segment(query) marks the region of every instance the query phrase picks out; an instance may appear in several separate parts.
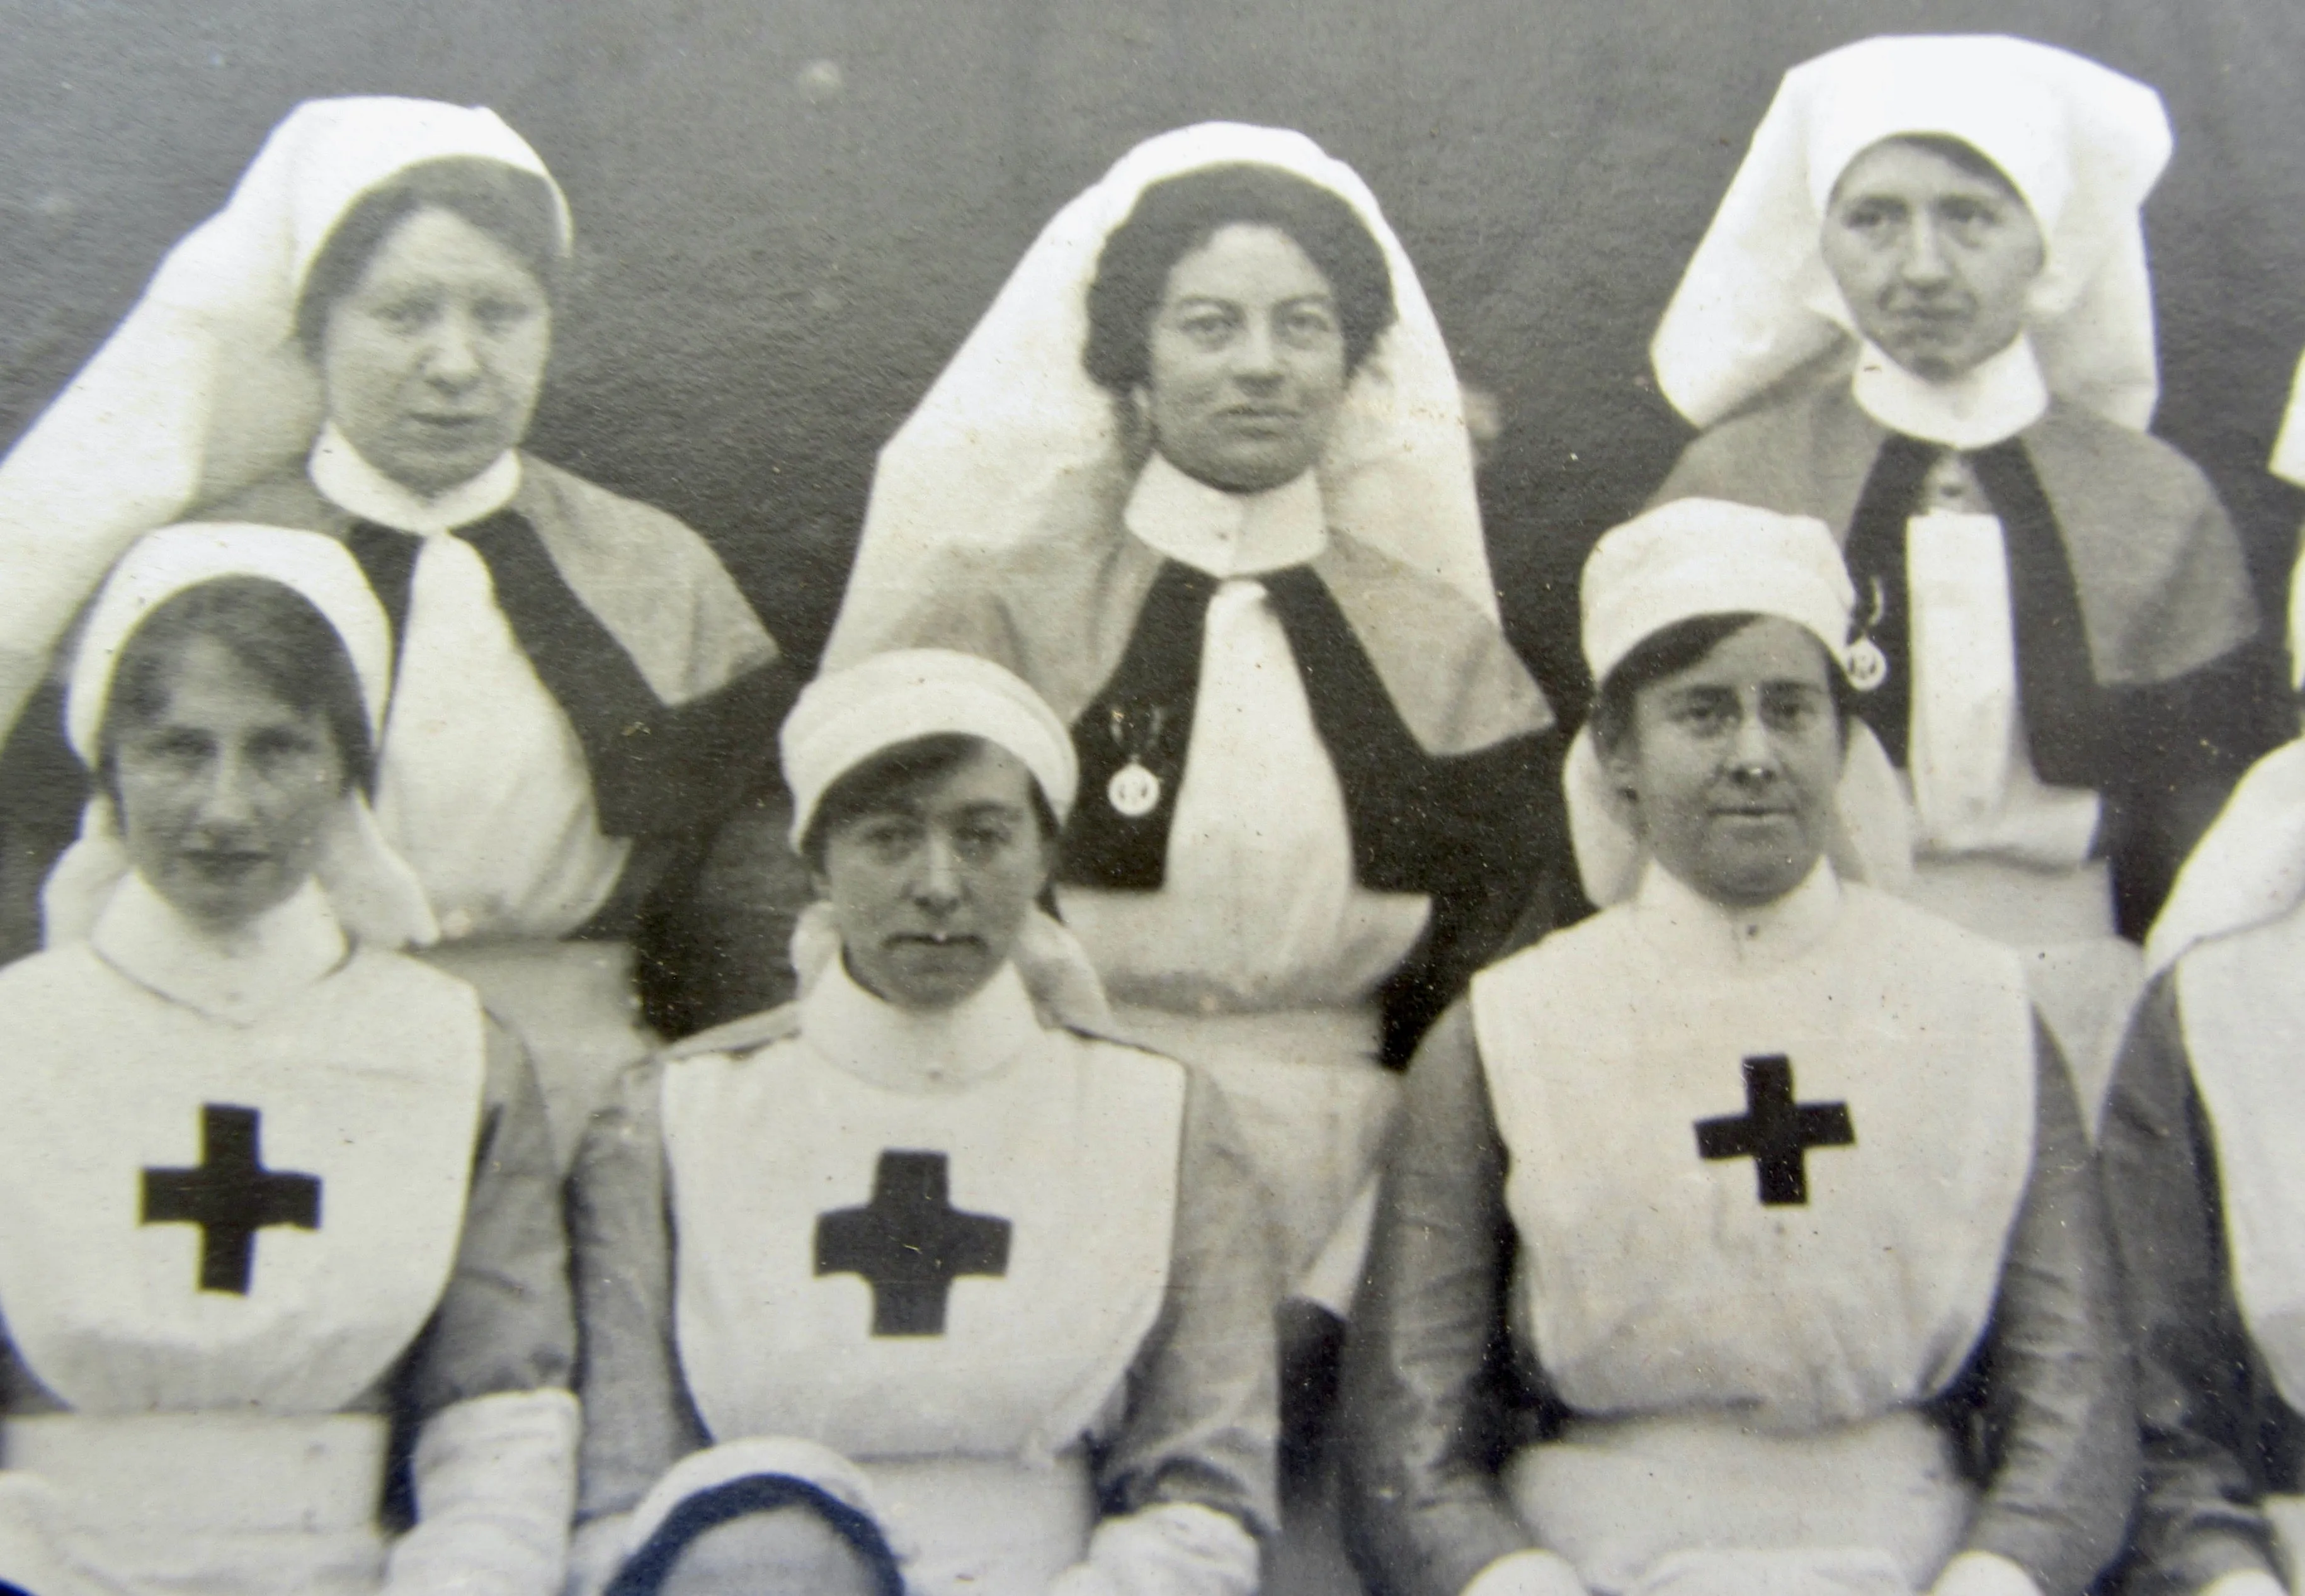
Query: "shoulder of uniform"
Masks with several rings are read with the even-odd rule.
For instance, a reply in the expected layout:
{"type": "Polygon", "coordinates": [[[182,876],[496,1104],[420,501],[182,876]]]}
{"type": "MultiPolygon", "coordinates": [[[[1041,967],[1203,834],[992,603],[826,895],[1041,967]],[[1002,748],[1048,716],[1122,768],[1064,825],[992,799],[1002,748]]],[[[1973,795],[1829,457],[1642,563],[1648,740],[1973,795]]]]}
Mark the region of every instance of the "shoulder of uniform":
{"type": "Polygon", "coordinates": [[[1623,905],[1612,906],[1569,925],[1551,930],[1537,940],[1487,965],[1474,977],[1475,983],[1516,982],[1535,978],[1560,966],[1581,964],[1614,942],[1629,912],[1623,905]]]}
{"type": "Polygon", "coordinates": [[[1936,913],[1863,883],[1847,882],[1841,887],[1850,911],[1874,922],[1899,953],[1899,964],[1932,974],[1984,976],[2024,986],[2020,956],[2007,946],[1973,931],[1936,913]]]}
{"type": "Polygon", "coordinates": [[[276,470],[224,498],[203,504],[184,518],[189,521],[207,522],[237,522],[303,529],[325,529],[345,517],[314,488],[301,461],[276,470]]]}
{"type": "Polygon", "coordinates": [[[622,535],[702,544],[702,537],[678,516],[595,483],[572,471],[524,452],[521,455],[523,476],[521,497],[545,500],[572,515],[591,522],[608,522],[622,535]]]}
{"type": "Polygon", "coordinates": [[[714,1055],[738,1057],[756,1053],[774,1044],[797,1037],[801,1027],[798,1003],[789,1003],[723,1023],[682,1040],[664,1048],[659,1057],[667,1063],[714,1055]]]}
{"type": "Polygon", "coordinates": [[[2046,412],[2023,435],[2029,444],[2054,449],[2063,446],[2086,452],[2100,467],[2107,455],[2118,457],[2123,474],[2134,481],[2207,495],[2212,491],[2207,474],[2178,447],[2159,437],[2120,424],[2086,406],[2054,398],[2046,412]]]}

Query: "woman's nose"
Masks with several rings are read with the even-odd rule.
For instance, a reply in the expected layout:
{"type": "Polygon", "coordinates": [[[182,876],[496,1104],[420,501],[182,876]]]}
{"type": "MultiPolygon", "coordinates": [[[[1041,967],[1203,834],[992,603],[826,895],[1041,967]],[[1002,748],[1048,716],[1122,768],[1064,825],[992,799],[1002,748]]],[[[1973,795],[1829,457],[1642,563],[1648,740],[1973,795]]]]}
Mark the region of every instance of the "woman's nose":
{"type": "Polygon", "coordinates": [[[1269,327],[1253,318],[1233,345],[1231,367],[1235,377],[1246,380],[1276,380],[1281,372],[1279,346],[1269,327]]]}
{"type": "Polygon", "coordinates": [[[258,811],[256,775],[245,762],[228,756],[217,759],[210,768],[197,799],[194,814],[197,824],[206,829],[235,829],[251,824],[258,811]]]}
{"type": "Polygon", "coordinates": [[[1756,708],[1748,708],[1739,717],[1728,752],[1732,774],[1746,778],[1774,774],[1777,765],[1775,744],[1756,708]]]}
{"type": "Polygon", "coordinates": [[[1909,284],[1932,284],[1943,282],[1950,274],[1950,266],[1938,229],[1931,219],[1924,216],[1916,219],[1907,235],[1901,264],[1901,274],[1909,284]]]}
{"type": "Polygon", "coordinates": [[[961,896],[961,878],[958,857],[948,840],[932,834],[925,844],[915,879],[914,894],[916,900],[926,906],[948,907],[957,903],[961,896]]]}
{"type": "Polygon", "coordinates": [[[435,381],[451,385],[464,385],[476,379],[481,370],[479,335],[469,317],[455,310],[439,318],[425,355],[424,375],[435,381]]]}

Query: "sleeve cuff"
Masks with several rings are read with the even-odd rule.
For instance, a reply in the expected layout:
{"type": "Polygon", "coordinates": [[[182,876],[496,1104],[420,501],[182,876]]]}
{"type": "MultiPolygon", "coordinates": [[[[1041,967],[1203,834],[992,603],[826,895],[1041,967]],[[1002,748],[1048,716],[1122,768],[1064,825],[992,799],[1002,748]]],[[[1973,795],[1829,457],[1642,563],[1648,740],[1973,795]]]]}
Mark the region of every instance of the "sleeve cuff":
{"type": "Polygon", "coordinates": [[[1466,1586],[1459,1596],[1586,1596],[1586,1588],[1573,1566],[1559,1554],[1541,1549],[1529,1549],[1508,1555],[1489,1564],[1466,1586]]]}
{"type": "Polygon", "coordinates": [[[1255,1539],[1230,1515],[1191,1503],[1163,1503],[1103,1522],[1093,1533],[1086,1560],[1064,1572],[1050,1588],[1050,1596],[1252,1596],[1258,1585],[1260,1553],[1255,1539]]]}
{"type": "Polygon", "coordinates": [[[1971,1550],[1960,1553],[1946,1566],[1931,1589],[1931,1596],[2044,1596],[2032,1576],[2016,1562],[1995,1552],[1971,1550]]]}

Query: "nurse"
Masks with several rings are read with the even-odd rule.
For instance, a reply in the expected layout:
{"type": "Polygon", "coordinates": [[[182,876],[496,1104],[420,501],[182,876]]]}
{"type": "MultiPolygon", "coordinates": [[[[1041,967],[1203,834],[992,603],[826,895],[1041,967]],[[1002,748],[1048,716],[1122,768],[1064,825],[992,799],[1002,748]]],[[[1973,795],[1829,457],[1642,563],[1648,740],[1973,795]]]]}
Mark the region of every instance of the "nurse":
{"type": "Polygon", "coordinates": [[[555,1596],[574,1492],[578,1409],[566,1387],[575,1348],[555,1168],[540,1093],[523,1055],[465,984],[396,951],[431,930],[414,876],[383,841],[367,805],[391,670],[388,625],[355,562],[335,540],[299,531],[212,524],[156,531],[120,561],[84,624],[70,681],[69,734],[97,781],[87,824],[55,884],[69,937],[0,972],[8,1040],[0,1065],[0,1301],[7,1348],[0,1389],[0,1581],[46,1596],[109,1592],[353,1596],[462,1589],[507,1596],[555,1596]],[[406,1456],[416,1523],[396,1539],[379,1515],[395,1456],[406,1456]]]}
{"type": "Polygon", "coordinates": [[[1130,1591],[1249,1596],[1273,1522],[1275,1282],[1258,1194],[1220,1092],[1173,1059],[1107,1040],[1101,994],[1068,936],[1035,909],[1076,784],[1072,740],[1032,689],[990,660],[941,650],[898,650],[825,675],[804,692],[780,738],[797,810],[793,836],[822,895],[796,957],[807,984],[798,1004],[698,1036],[631,1074],[588,1137],[572,1186],[586,1410],[578,1588],[734,1563],[752,1590],[872,1589],[868,1537],[820,1497],[845,1498],[902,1558],[913,1596],[1130,1591]],[[666,1499],[701,1492],[770,1440],[781,1447],[778,1498],[665,1517],[666,1499]],[[770,1583],[771,1571],[830,1560],[846,1582],[770,1583]]]}
{"type": "Polygon", "coordinates": [[[1068,728],[1084,777],[1056,878],[1056,901],[1111,991],[1122,1032],[1213,1071],[1240,1109],[1297,1291],[1338,1307],[1348,1295],[1366,1222],[1340,1224],[1367,1184],[1403,1065],[1425,1028],[1505,938],[1530,896],[1540,839],[1554,819],[1549,708],[1502,637],[1475,502],[1470,447],[1445,346],[1411,264],[1358,175],[1295,132],[1212,123],[1148,140],[1050,221],[932,391],[881,455],[858,561],[828,656],[836,666],[891,647],[952,647],[999,661],[1033,684],[1068,728]]]}
{"type": "Polygon", "coordinates": [[[2170,154],[2168,122],[2154,90],[2065,51],[2008,37],[1876,38],[1834,51],[1789,72],[1658,329],[1652,352],[1663,392],[1701,429],[1657,497],[1724,498],[1824,519],[1841,543],[1857,587],[1862,712],[1906,778],[1918,845],[1915,901],[2032,954],[2036,997],[2093,1106],[2139,981],[2136,955],[2114,934],[2142,935],[2192,840],[2262,741],[2270,688],[2251,649],[2258,619],[2236,536],[2202,473],[2145,429],[2158,388],[2140,207],[2170,154]]]}
{"type": "Polygon", "coordinates": [[[1347,1524],[1373,1587],[1397,1596],[1935,1591],[1939,1596],[2076,1596],[2122,1545],[2137,1455],[2113,1268],[2071,1084],[2037,1017],[2015,954],[1862,883],[1881,855],[1865,811],[1897,796],[1876,743],[1852,713],[1847,668],[1852,589],[1822,523],[1705,499],[1665,505],[1612,531],[1597,545],[1583,577],[1584,645],[1600,691],[1571,803],[1605,812],[1579,826],[1580,864],[1604,864],[1606,906],[1595,916],[1483,971],[1421,1047],[1389,1158],[1369,1266],[1348,1343],[1341,1424],[1347,1524]],[[1588,837],[1629,845],[1589,862],[1588,837]]]}
{"type": "Polygon", "coordinates": [[[634,1005],[633,937],[648,924],[656,892],[765,774],[770,734],[789,693],[774,645],[710,548],[682,523],[542,461],[521,447],[540,393],[572,233],[567,204],[532,149],[490,112],[420,100],[367,98],[307,102],[275,129],[224,208],[172,250],[136,309],[0,466],[0,725],[13,723],[75,613],[111,563],[138,534],[172,520],[218,520],[310,529],[344,543],[389,616],[399,655],[390,717],[378,743],[375,802],[378,826],[421,879],[442,932],[435,959],[476,983],[537,1059],[565,1156],[606,1080],[651,1046],[634,1005]]]}

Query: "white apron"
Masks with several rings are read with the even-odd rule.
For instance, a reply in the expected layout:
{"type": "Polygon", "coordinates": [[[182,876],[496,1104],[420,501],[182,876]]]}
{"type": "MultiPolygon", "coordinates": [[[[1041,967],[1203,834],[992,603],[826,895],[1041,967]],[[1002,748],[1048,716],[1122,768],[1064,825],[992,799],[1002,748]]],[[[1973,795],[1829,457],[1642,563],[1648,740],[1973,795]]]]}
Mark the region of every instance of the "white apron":
{"type": "Polygon", "coordinates": [[[665,1138],[678,1234],[676,1336],[688,1388],[714,1439],[787,1433],[826,1444],[863,1465],[920,1596],[1028,1596],[1084,1555],[1098,1509],[1082,1442],[1124,1396],[1126,1375],[1164,1301],[1172,1240],[1185,1080],[1177,1065],[1138,1050],[1038,1028],[1014,1062],[993,1076],[950,1091],[900,1091],[858,1079],[797,1037],[741,1057],[710,1054],[676,1059],[663,1078],[665,1138]]]}
{"type": "Polygon", "coordinates": [[[1773,963],[1707,969],[1649,939],[1637,900],[1549,939],[1475,979],[1472,1012],[1499,1128],[1510,1155],[1506,1199],[1521,1242],[1518,1303],[1546,1377],[1575,1413],[1560,1439],[1526,1449],[1505,1473],[1516,1506],[1541,1542],[1567,1555],[1595,1591],[1623,1592],[1716,1555],[1830,1558],[1868,1578],[1889,1567],[1922,1590],[1958,1545],[1972,1504],[1943,1432],[1914,1409],[1955,1380],[1988,1322],[2033,1150],[2033,1017],[2014,955],[1877,893],[1850,887],[1823,938],[1773,963]]]}
{"type": "Polygon", "coordinates": [[[34,1472],[56,1490],[69,1549],[135,1591],[365,1592],[381,1575],[383,1543],[376,1524],[387,1440],[381,1415],[340,1413],[373,1388],[426,1325],[447,1282],[459,1243],[486,1066],[484,1022],[471,989],[399,956],[366,950],[251,1024],[232,1025],[159,997],[79,944],[17,964],[0,983],[13,1041],[1,1069],[12,1110],[0,1124],[0,1303],[14,1348],[32,1376],[72,1411],[8,1419],[0,1439],[7,1467],[34,1472]]]}

